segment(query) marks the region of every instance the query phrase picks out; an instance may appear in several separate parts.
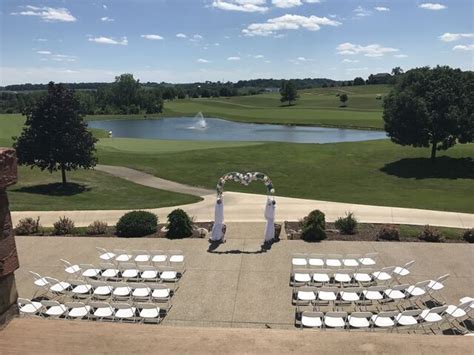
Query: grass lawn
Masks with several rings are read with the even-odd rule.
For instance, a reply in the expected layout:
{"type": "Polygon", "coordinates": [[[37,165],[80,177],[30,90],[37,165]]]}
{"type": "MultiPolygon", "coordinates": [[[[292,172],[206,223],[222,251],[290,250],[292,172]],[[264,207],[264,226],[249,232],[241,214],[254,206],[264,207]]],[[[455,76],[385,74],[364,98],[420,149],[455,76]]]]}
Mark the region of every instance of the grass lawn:
{"type": "MultiPolygon", "coordinates": [[[[434,168],[429,161],[429,150],[398,146],[388,141],[371,141],[369,142],[326,144],[322,145],[311,144],[269,143],[257,145],[199,150],[180,151],[149,154],[123,150],[118,154],[106,149],[99,148],[99,158],[102,164],[122,165],[148,172],[157,176],[192,185],[210,188],[214,188],[218,178],[228,171],[261,171],[267,173],[273,181],[278,195],[294,197],[356,203],[453,211],[473,213],[472,194],[474,190],[474,163],[472,159],[474,155],[474,144],[457,146],[442,154],[434,168]]],[[[229,182],[225,189],[236,191],[264,193],[262,184],[253,184],[246,187],[229,182]]],[[[181,142],[182,147],[190,142],[181,142]]],[[[161,142],[156,145],[168,144],[161,142]]]]}

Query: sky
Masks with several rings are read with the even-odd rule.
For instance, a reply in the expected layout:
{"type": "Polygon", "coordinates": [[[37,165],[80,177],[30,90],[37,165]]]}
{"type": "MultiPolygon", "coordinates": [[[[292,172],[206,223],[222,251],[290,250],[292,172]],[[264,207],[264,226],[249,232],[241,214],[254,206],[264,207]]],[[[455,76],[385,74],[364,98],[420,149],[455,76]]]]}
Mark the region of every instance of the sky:
{"type": "Polygon", "coordinates": [[[131,73],[142,82],[150,81],[179,83],[202,81],[233,81],[256,78],[329,78],[339,80],[348,80],[358,76],[366,78],[370,73],[389,72],[395,65],[407,69],[424,66],[447,65],[465,70],[474,70],[474,1],[470,0],[360,0],[69,0],[0,0],[0,85],[24,83],[71,82],[110,82],[120,73],[131,73]]]}

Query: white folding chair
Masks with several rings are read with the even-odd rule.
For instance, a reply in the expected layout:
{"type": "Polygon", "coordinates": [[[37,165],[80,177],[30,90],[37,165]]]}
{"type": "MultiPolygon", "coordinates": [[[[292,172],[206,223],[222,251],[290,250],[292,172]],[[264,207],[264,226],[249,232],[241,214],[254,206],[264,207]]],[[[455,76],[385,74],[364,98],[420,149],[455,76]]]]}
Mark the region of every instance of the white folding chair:
{"type": "Polygon", "coordinates": [[[51,277],[46,276],[44,277],[49,284],[49,291],[56,295],[59,294],[63,295],[67,293],[71,286],[70,283],[64,281],[60,281],[56,279],[51,277]]]}
{"type": "Polygon", "coordinates": [[[160,250],[153,250],[151,251],[150,252],[151,258],[151,262],[154,264],[162,264],[166,262],[168,257],[167,255],[164,251],[160,250]]]}
{"type": "Polygon", "coordinates": [[[152,291],[151,296],[151,300],[155,302],[166,303],[166,310],[170,310],[171,290],[167,285],[154,283],[153,283],[148,284],[148,285],[152,291]]]}
{"type": "Polygon", "coordinates": [[[131,263],[121,263],[119,267],[121,270],[121,276],[123,280],[137,280],[139,276],[139,271],[136,265],[131,263]]]}
{"type": "Polygon", "coordinates": [[[322,287],[318,289],[317,290],[317,298],[315,302],[315,305],[320,306],[321,303],[327,303],[329,306],[332,302],[334,306],[337,299],[338,289],[334,287],[322,287]]]}
{"type": "Polygon", "coordinates": [[[368,304],[367,300],[368,301],[373,304],[376,301],[379,305],[382,300],[383,300],[384,296],[383,297],[384,286],[372,286],[365,289],[362,291],[364,303],[368,304]]]}
{"type": "MultiPolygon", "coordinates": [[[[325,265],[324,256],[321,254],[310,254],[307,259],[307,261],[310,267],[316,267],[321,268],[325,265]]],[[[305,265],[300,265],[303,266],[305,265]]]]}
{"type": "Polygon", "coordinates": [[[410,287],[409,286],[408,284],[402,284],[400,285],[394,285],[393,287],[385,289],[384,291],[387,301],[400,302],[408,297],[407,296],[406,290],[410,287]]]}
{"type": "Polygon", "coordinates": [[[100,276],[100,274],[101,270],[93,265],[91,264],[80,264],[79,266],[81,270],[81,276],[83,277],[92,278],[96,278],[100,276]]]}
{"type": "Polygon", "coordinates": [[[139,266],[140,276],[138,277],[144,281],[157,281],[159,280],[158,271],[156,267],[155,266],[145,265],[141,265],[139,266]]]}
{"type": "Polygon", "coordinates": [[[395,321],[397,326],[396,328],[398,332],[399,326],[400,326],[405,328],[409,330],[415,328],[418,324],[418,320],[420,313],[421,315],[422,310],[418,309],[414,309],[416,310],[406,310],[399,313],[395,318],[395,321]]]}
{"type": "Polygon", "coordinates": [[[81,280],[70,280],[70,283],[72,287],[70,293],[72,297],[83,298],[88,298],[91,294],[92,289],[92,285],[81,280]]]}
{"type": "Polygon", "coordinates": [[[132,292],[132,298],[136,301],[147,301],[149,300],[151,295],[151,291],[150,287],[146,284],[142,283],[138,283],[135,285],[133,285],[132,292]]]}
{"type": "Polygon", "coordinates": [[[301,287],[297,289],[295,297],[295,303],[297,307],[297,313],[299,313],[299,307],[302,306],[307,306],[312,305],[315,301],[316,300],[315,289],[310,287],[301,287]]]}
{"type": "Polygon", "coordinates": [[[353,328],[360,329],[369,329],[371,325],[370,319],[374,315],[370,312],[352,312],[347,318],[348,326],[353,328]]]}
{"type": "Polygon", "coordinates": [[[132,252],[135,263],[147,263],[151,260],[151,256],[149,252],[145,250],[134,250],[132,252]]]}
{"type": "Polygon", "coordinates": [[[328,254],[326,257],[325,262],[327,267],[338,267],[338,268],[342,266],[342,255],[338,254],[328,254]]]}
{"type": "Polygon", "coordinates": [[[114,249],[115,259],[116,262],[128,262],[132,259],[132,255],[127,251],[123,249],[114,249]]]}
{"type": "Polygon", "coordinates": [[[99,266],[101,270],[100,273],[100,278],[104,280],[118,280],[119,278],[120,271],[114,264],[110,263],[100,263],[99,266]]]}
{"type": "Polygon", "coordinates": [[[354,272],[354,279],[362,286],[366,286],[372,283],[373,282],[372,273],[375,272],[371,269],[366,268],[364,269],[358,269],[358,270],[354,272]]]}
{"type": "Polygon", "coordinates": [[[438,329],[440,329],[440,323],[444,320],[443,316],[448,307],[446,306],[440,306],[429,309],[426,309],[422,311],[419,317],[420,319],[420,324],[426,333],[426,330],[425,325],[429,324],[431,331],[434,325],[438,325],[438,329]]]}
{"type": "Polygon", "coordinates": [[[169,256],[169,265],[178,268],[184,273],[185,269],[185,258],[184,253],[180,250],[171,250],[168,252],[169,256]]]}
{"type": "Polygon", "coordinates": [[[159,272],[159,277],[162,282],[170,282],[175,283],[180,280],[179,279],[179,274],[176,268],[171,266],[163,266],[165,267],[160,267],[159,272]]]}
{"type": "Polygon", "coordinates": [[[375,281],[376,280],[378,282],[385,282],[383,283],[390,281],[392,278],[392,274],[394,273],[395,267],[393,266],[389,266],[391,267],[385,267],[380,270],[373,273],[372,275],[375,281]]]}
{"type": "Polygon", "coordinates": [[[67,309],[65,305],[60,303],[56,301],[48,300],[42,300],[41,303],[43,307],[42,310],[42,315],[47,316],[49,317],[47,318],[58,318],[62,316],[66,313],[67,309]]]}
{"type": "Polygon", "coordinates": [[[402,266],[396,266],[393,273],[397,279],[400,277],[406,276],[410,274],[410,270],[413,265],[414,265],[415,261],[413,259],[402,266]]]}
{"type": "Polygon", "coordinates": [[[345,288],[340,290],[339,293],[340,299],[340,303],[345,303],[356,304],[360,302],[360,300],[362,289],[361,287],[353,287],[349,288],[345,288]]]}
{"type": "Polygon", "coordinates": [[[427,285],[426,289],[430,296],[438,302],[440,302],[438,299],[441,298],[441,302],[442,304],[446,303],[446,301],[438,291],[442,290],[445,287],[443,283],[450,275],[451,274],[446,274],[441,276],[434,280],[430,280],[429,284],[427,285]],[[438,297],[436,299],[433,294],[435,292],[437,292],[438,297]]]}
{"type": "Polygon", "coordinates": [[[300,269],[298,270],[293,270],[292,275],[292,286],[297,286],[308,285],[311,281],[311,271],[307,269],[300,269]]]}
{"type": "Polygon", "coordinates": [[[91,302],[90,305],[91,309],[90,310],[90,314],[91,318],[93,318],[97,320],[113,320],[114,313],[115,311],[114,310],[109,303],[105,302],[91,302]]]}
{"type": "Polygon", "coordinates": [[[132,292],[132,290],[128,283],[122,282],[117,282],[113,284],[113,288],[112,295],[114,299],[119,300],[129,300],[131,296],[132,292]]]}
{"type": "Polygon", "coordinates": [[[394,318],[399,314],[397,311],[382,311],[372,316],[371,319],[373,326],[374,327],[381,328],[385,329],[394,328],[395,324],[394,318]]]}
{"type": "Polygon", "coordinates": [[[325,316],[324,314],[323,322],[326,327],[335,328],[340,328],[344,329],[346,325],[346,320],[348,315],[347,312],[326,312],[325,316]]]}
{"type": "Polygon", "coordinates": [[[148,322],[160,323],[161,319],[160,314],[161,310],[160,307],[153,303],[137,303],[136,306],[138,310],[139,315],[143,323],[148,322]]]}
{"type": "Polygon", "coordinates": [[[342,288],[344,285],[351,284],[353,275],[353,271],[348,269],[342,269],[335,271],[334,276],[334,278],[335,282],[339,282],[342,288]]]}
{"type": "Polygon", "coordinates": [[[358,254],[346,254],[342,260],[342,262],[344,267],[349,267],[356,268],[360,265],[359,259],[362,257],[358,254]]]}
{"type": "Polygon", "coordinates": [[[294,253],[292,256],[291,262],[292,264],[292,268],[296,267],[300,268],[302,267],[306,267],[308,264],[307,255],[302,253],[294,253]]]}
{"type": "Polygon", "coordinates": [[[467,296],[467,300],[458,304],[460,305],[448,305],[445,313],[446,319],[450,324],[463,332],[466,332],[467,326],[464,330],[455,325],[454,322],[455,320],[459,325],[464,323],[464,321],[469,317],[469,313],[474,306],[474,299],[470,299],[467,296]]]}
{"type": "Polygon", "coordinates": [[[135,315],[136,311],[136,307],[134,307],[127,303],[114,303],[110,306],[114,309],[114,320],[123,321],[135,322],[137,320],[135,315]]]}
{"type": "Polygon", "coordinates": [[[67,274],[72,275],[77,275],[80,273],[81,269],[79,266],[80,265],[74,264],[74,265],[68,261],[64,259],[60,259],[64,267],[64,270],[67,274]]]}
{"type": "Polygon", "coordinates": [[[420,281],[413,285],[410,285],[406,290],[407,295],[409,296],[407,298],[409,301],[412,305],[414,300],[416,305],[416,300],[419,299],[423,298],[427,293],[427,287],[430,281],[431,280],[426,280],[424,281],[420,281]]]}
{"type": "Polygon", "coordinates": [[[67,312],[66,317],[69,319],[81,319],[88,318],[89,316],[89,312],[91,308],[90,306],[85,304],[81,302],[68,302],[64,304],[67,309],[67,312]]]}
{"type": "Polygon", "coordinates": [[[17,302],[20,314],[24,316],[40,316],[41,314],[42,305],[41,302],[32,301],[28,299],[22,298],[18,298],[17,302]]]}
{"type": "Polygon", "coordinates": [[[99,258],[104,261],[111,261],[115,259],[115,253],[109,251],[103,248],[96,247],[96,251],[97,250],[99,254],[99,258]]]}
{"type": "Polygon", "coordinates": [[[324,315],[322,312],[318,312],[304,311],[301,315],[300,328],[306,327],[309,328],[322,328],[324,315]]]}
{"type": "Polygon", "coordinates": [[[34,284],[36,288],[35,292],[32,298],[34,299],[40,290],[44,291],[43,292],[39,294],[46,294],[49,290],[50,285],[46,277],[43,277],[37,273],[32,271],[28,272],[33,276],[34,280],[34,284]]]}
{"type": "Polygon", "coordinates": [[[372,266],[376,265],[378,256],[378,253],[368,253],[359,259],[360,264],[363,266],[372,266]]]}
{"type": "Polygon", "coordinates": [[[114,289],[111,285],[104,281],[99,281],[93,280],[91,281],[92,291],[93,289],[92,295],[94,298],[101,299],[106,299],[110,298],[114,289]]]}
{"type": "Polygon", "coordinates": [[[318,270],[312,271],[312,284],[315,285],[317,284],[324,285],[329,283],[331,278],[332,273],[333,272],[327,269],[320,269],[318,270]]]}

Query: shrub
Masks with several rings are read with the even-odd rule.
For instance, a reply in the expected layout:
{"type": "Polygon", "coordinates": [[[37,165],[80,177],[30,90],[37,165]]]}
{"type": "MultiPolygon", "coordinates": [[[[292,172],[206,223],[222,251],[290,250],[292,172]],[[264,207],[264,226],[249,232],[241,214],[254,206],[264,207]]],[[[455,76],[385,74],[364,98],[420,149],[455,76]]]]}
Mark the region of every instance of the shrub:
{"type": "Polygon", "coordinates": [[[464,231],[463,235],[463,239],[468,242],[470,243],[474,243],[474,229],[472,228],[464,231]]]}
{"type": "Polygon", "coordinates": [[[90,235],[94,235],[105,234],[107,231],[108,224],[105,222],[98,221],[94,221],[93,223],[88,226],[86,230],[86,234],[90,235]]]}
{"type": "Polygon", "coordinates": [[[444,240],[441,235],[439,231],[432,227],[426,224],[420,234],[419,239],[423,240],[427,242],[432,242],[434,243],[439,242],[443,242],[444,240]]]}
{"type": "Polygon", "coordinates": [[[325,217],[324,213],[318,210],[313,210],[315,211],[310,212],[308,216],[305,217],[302,223],[302,233],[301,238],[307,241],[318,241],[322,240],[326,238],[325,227],[325,217]]]}
{"type": "Polygon", "coordinates": [[[53,224],[53,234],[56,235],[63,235],[72,234],[74,230],[74,222],[70,219],[64,216],[65,217],[60,217],[58,221],[53,224]]]}
{"type": "Polygon", "coordinates": [[[157,231],[158,219],[156,215],[152,213],[145,211],[132,211],[123,215],[119,220],[116,226],[116,233],[118,237],[140,237],[154,233],[157,231]]]}
{"type": "Polygon", "coordinates": [[[400,240],[400,235],[399,230],[396,226],[390,225],[384,225],[377,233],[377,240],[398,241],[400,240]]]}
{"type": "Polygon", "coordinates": [[[350,213],[346,213],[346,217],[342,217],[338,218],[335,222],[335,227],[343,234],[354,234],[356,231],[358,223],[357,219],[355,218],[353,212],[348,212],[350,213]]]}
{"type": "Polygon", "coordinates": [[[35,220],[30,217],[26,217],[28,218],[24,218],[19,221],[15,228],[15,233],[18,235],[32,235],[38,233],[41,226],[40,225],[39,220],[40,222],[40,217],[39,217],[35,220]]]}
{"type": "Polygon", "coordinates": [[[192,227],[193,227],[191,219],[187,213],[181,209],[174,209],[168,216],[168,223],[167,228],[168,230],[166,236],[173,239],[176,238],[183,238],[190,237],[193,232],[192,227]]]}

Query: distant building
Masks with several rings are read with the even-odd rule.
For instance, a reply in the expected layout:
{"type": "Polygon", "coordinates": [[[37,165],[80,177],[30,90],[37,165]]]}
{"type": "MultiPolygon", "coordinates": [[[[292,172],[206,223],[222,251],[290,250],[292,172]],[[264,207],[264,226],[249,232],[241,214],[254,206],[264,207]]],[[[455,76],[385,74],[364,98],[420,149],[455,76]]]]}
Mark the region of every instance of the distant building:
{"type": "Polygon", "coordinates": [[[270,88],[266,88],[265,87],[264,92],[269,93],[278,93],[280,89],[276,87],[268,87],[270,88]]]}

